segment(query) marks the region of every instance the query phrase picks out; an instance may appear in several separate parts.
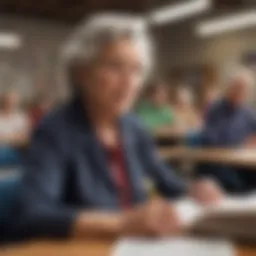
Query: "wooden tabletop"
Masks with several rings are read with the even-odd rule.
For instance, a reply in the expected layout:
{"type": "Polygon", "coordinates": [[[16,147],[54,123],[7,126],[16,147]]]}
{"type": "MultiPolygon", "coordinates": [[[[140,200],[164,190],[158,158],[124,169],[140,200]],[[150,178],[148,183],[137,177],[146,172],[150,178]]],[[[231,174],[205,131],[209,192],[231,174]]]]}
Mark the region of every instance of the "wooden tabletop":
{"type": "Polygon", "coordinates": [[[160,148],[159,151],[161,157],[166,160],[186,160],[194,162],[216,163],[227,164],[238,166],[242,166],[254,168],[256,169],[256,149],[235,149],[229,148],[231,149],[225,148],[192,148],[181,146],[176,147],[170,147],[160,148]]]}
{"type": "MultiPolygon", "coordinates": [[[[18,245],[10,247],[2,248],[0,250],[0,255],[3,256],[86,256],[84,255],[93,256],[111,256],[111,252],[113,247],[114,242],[108,241],[86,241],[88,242],[81,241],[55,242],[57,241],[51,242],[44,241],[40,242],[32,242],[18,245]]],[[[256,247],[252,248],[252,247],[241,246],[237,246],[237,254],[234,256],[256,256],[256,247]]]]}

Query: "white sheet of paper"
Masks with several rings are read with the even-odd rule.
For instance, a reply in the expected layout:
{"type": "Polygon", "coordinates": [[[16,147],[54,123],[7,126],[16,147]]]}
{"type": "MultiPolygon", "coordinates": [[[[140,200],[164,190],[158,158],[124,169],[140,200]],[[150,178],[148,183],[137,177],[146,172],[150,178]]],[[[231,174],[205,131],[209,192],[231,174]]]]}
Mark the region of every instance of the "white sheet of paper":
{"type": "Polygon", "coordinates": [[[174,204],[174,207],[181,221],[183,227],[188,227],[194,223],[198,218],[202,216],[203,212],[203,207],[193,201],[194,200],[189,199],[186,199],[178,201],[174,204]]]}
{"type": "Polygon", "coordinates": [[[224,240],[213,240],[185,238],[170,238],[168,239],[162,239],[158,240],[148,239],[123,239],[117,242],[114,248],[113,252],[111,256],[172,256],[211,256],[235,256],[235,251],[231,243],[224,240]]]}

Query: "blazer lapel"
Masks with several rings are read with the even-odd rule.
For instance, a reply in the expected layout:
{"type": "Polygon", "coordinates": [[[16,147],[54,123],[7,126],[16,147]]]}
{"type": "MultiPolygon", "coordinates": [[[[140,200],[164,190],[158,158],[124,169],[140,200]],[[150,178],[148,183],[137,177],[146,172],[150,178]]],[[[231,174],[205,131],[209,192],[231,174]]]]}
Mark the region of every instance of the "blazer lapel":
{"type": "Polygon", "coordinates": [[[140,166],[139,166],[136,152],[136,139],[132,129],[131,128],[129,124],[130,122],[125,118],[127,117],[123,117],[121,120],[121,130],[122,134],[124,151],[127,169],[130,185],[131,183],[131,187],[132,199],[135,204],[144,200],[146,196],[143,192],[144,191],[143,186],[143,175],[141,172],[140,166]]]}
{"type": "Polygon", "coordinates": [[[91,147],[89,150],[91,151],[90,156],[91,154],[91,160],[96,172],[103,177],[107,184],[110,190],[117,195],[118,191],[117,192],[117,187],[114,181],[112,174],[107,158],[106,152],[103,148],[96,136],[93,130],[90,137],[91,143],[90,142],[91,147]]]}
{"type": "Polygon", "coordinates": [[[84,152],[85,156],[89,156],[89,161],[91,164],[92,170],[102,177],[106,183],[108,187],[113,193],[117,194],[117,188],[113,179],[112,175],[107,159],[106,153],[103,148],[95,134],[86,115],[84,108],[79,100],[74,101],[74,115],[76,116],[77,126],[79,130],[80,134],[79,139],[80,139],[79,144],[84,147],[84,152]]]}

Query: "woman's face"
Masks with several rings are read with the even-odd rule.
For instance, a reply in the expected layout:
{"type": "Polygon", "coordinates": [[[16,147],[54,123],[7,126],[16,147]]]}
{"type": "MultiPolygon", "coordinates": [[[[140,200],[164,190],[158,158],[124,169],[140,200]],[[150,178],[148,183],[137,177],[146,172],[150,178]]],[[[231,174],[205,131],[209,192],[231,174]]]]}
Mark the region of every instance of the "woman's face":
{"type": "Polygon", "coordinates": [[[101,53],[95,65],[89,71],[88,69],[83,72],[82,77],[83,90],[88,99],[89,96],[92,103],[103,111],[116,116],[121,114],[129,110],[133,104],[140,90],[142,82],[144,69],[143,66],[141,53],[137,45],[132,41],[128,39],[123,39],[108,45],[101,53]]]}

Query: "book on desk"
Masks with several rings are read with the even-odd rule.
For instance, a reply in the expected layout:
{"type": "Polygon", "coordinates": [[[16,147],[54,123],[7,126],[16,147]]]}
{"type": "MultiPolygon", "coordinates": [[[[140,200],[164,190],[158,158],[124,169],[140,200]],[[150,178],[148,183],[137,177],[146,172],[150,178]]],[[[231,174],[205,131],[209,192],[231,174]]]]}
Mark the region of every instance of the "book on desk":
{"type": "Polygon", "coordinates": [[[225,238],[229,238],[233,240],[250,242],[251,243],[256,243],[256,194],[250,196],[232,197],[228,198],[218,205],[205,207],[200,206],[196,203],[190,200],[185,200],[177,202],[176,207],[177,211],[186,230],[190,233],[198,235],[211,236],[216,236],[225,238]]]}

